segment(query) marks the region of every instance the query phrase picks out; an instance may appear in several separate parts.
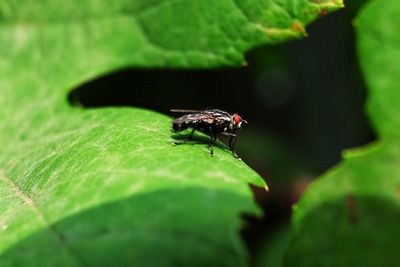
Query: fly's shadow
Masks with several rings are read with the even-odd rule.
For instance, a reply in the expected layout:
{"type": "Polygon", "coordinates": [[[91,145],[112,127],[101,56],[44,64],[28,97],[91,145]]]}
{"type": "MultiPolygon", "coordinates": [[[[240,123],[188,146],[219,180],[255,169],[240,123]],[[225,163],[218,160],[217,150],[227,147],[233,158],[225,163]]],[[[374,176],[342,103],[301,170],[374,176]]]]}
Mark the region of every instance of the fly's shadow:
{"type": "MultiPolygon", "coordinates": [[[[210,136],[204,133],[200,134],[194,133],[192,136],[191,131],[178,133],[171,130],[171,137],[173,140],[173,145],[192,145],[190,146],[197,145],[210,145],[210,136]]],[[[226,152],[230,152],[230,150],[228,146],[225,142],[225,138],[219,138],[214,142],[214,146],[217,147],[226,152]]]]}

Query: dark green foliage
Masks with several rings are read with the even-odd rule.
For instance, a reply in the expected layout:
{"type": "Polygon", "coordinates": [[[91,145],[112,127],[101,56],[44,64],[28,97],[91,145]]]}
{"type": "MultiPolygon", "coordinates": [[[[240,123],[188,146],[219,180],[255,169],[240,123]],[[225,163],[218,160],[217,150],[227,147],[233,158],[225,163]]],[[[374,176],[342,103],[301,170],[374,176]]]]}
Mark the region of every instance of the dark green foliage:
{"type": "Polygon", "coordinates": [[[400,34],[400,7],[397,1],[373,1],[364,7],[355,22],[357,34],[357,46],[362,67],[369,91],[367,106],[368,112],[378,134],[378,141],[366,147],[344,152],[343,162],[314,183],[307,191],[295,209],[293,221],[293,238],[286,259],[286,266],[396,266],[400,266],[400,257],[398,253],[400,212],[400,163],[399,104],[400,94],[399,88],[400,34]]]}

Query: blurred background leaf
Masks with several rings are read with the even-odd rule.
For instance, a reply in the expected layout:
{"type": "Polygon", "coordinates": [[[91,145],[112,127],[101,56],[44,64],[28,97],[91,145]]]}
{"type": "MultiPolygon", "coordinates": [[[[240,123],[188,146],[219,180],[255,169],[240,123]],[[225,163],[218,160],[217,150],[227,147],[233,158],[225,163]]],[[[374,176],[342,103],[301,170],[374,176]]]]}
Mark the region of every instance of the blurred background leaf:
{"type": "Polygon", "coordinates": [[[398,253],[398,240],[400,233],[398,226],[400,219],[399,190],[400,186],[399,163],[400,156],[398,129],[399,125],[398,114],[400,94],[398,88],[399,83],[400,37],[400,20],[399,16],[400,8],[397,1],[372,1],[362,9],[355,21],[358,53],[369,91],[367,105],[368,113],[378,134],[378,141],[370,146],[345,151],[343,162],[312,184],[296,206],[292,223],[292,238],[286,258],[285,266],[400,266],[400,257],[398,253]]]}

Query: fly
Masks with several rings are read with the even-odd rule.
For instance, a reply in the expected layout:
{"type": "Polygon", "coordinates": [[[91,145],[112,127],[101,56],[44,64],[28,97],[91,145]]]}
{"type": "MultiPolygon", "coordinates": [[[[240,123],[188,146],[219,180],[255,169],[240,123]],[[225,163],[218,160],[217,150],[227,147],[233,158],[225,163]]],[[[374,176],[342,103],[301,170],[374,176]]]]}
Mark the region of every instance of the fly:
{"type": "Polygon", "coordinates": [[[174,119],[172,123],[173,131],[178,132],[191,128],[192,130],[190,134],[184,141],[174,144],[183,144],[191,140],[195,131],[198,130],[210,136],[210,149],[211,147],[210,155],[213,156],[214,152],[213,147],[214,143],[217,139],[217,134],[220,134],[224,136],[230,137],[229,143],[229,147],[234,157],[238,158],[235,152],[235,146],[237,139],[236,131],[240,129],[243,123],[247,123],[247,121],[243,119],[236,113],[232,114],[232,115],[227,112],[217,109],[191,110],[171,109],[171,112],[180,113],[187,113],[174,119]]]}

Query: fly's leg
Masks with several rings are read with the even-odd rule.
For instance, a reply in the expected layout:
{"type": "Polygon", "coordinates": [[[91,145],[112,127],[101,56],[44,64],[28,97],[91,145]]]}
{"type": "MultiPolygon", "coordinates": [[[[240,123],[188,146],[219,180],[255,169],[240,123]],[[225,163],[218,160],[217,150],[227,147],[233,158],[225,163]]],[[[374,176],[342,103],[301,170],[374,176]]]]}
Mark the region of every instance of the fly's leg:
{"type": "Polygon", "coordinates": [[[213,137],[211,137],[210,142],[210,150],[211,148],[210,154],[212,158],[214,154],[213,148],[214,144],[213,143],[213,137]]]}
{"type": "Polygon", "coordinates": [[[225,132],[223,132],[222,135],[227,136],[231,137],[230,138],[229,143],[229,147],[232,152],[233,156],[236,158],[240,159],[238,155],[236,154],[235,150],[235,146],[237,139],[237,138],[236,134],[225,132]]]}
{"type": "Polygon", "coordinates": [[[210,139],[210,147],[211,149],[210,154],[212,158],[214,154],[214,140],[216,140],[216,137],[214,133],[213,132],[211,127],[209,127],[210,139]]]}
{"type": "Polygon", "coordinates": [[[239,156],[236,154],[235,149],[234,147],[237,141],[237,136],[235,135],[233,136],[231,136],[229,143],[230,150],[231,150],[234,157],[239,159],[239,156]]]}
{"type": "Polygon", "coordinates": [[[173,142],[173,145],[177,145],[184,144],[189,141],[192,140],[193,135],[196,129],[194,128],[193,128],[190,134],[191,135],[189,135],[185,138],[186,139],[180,142],[173,142]]]}

